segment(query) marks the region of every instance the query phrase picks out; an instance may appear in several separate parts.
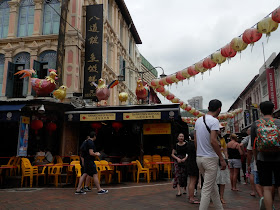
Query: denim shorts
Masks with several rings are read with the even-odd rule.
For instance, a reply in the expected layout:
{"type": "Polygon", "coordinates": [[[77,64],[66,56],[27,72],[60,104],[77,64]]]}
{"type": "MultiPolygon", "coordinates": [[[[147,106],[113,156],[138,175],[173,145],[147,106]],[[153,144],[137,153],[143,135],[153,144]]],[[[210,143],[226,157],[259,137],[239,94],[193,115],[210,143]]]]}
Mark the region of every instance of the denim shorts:
{"type": "Polygon", "coordinates": [[[230,169],[231,168],[241,168],[242,164],[241,163],[241,159],[229,159],[228,161],[230,169]]]}

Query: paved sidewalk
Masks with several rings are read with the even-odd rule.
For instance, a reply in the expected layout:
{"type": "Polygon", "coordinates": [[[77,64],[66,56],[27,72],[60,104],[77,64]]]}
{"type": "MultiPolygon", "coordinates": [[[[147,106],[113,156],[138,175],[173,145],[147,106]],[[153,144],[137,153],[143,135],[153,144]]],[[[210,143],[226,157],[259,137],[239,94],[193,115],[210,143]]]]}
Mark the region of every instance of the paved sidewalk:
{"type": "MultiPolygon", "coordinates": [[[[164,181],[160,182],[153,182],[149,184],[143,182],[138,184],[134,183],[129,183],[113,185],[103,186],[104,188],[109,190],[109,193],[105,195],[97,195],[95,189],[85,195],[74,195],[75,189],[73,188],[22,188],[0,189],[0,209],[115,209],[127,209],[131,210],[150,209],[154,210],[159,209],[198,209],[198,205],[188,203],[185,195],[178,197],[175,196],[176,190],[172,189],[171,181],[164,181]]],[[[250,185],[239,185],[241,192],[234,192],[230,190],[229,186],[226,186],[225,199],[228,203],[223,207],[226,209],[243,209],[254,210],[258,209],[258,203],[259,199],[249,195],[250,191],[250,185]]],[[[279,199],[277,197],[276,204],[276,209],[279,209],[280,205],[279,199]]],[[[210,209],[214,209],[212,203],[210,209]]]]}

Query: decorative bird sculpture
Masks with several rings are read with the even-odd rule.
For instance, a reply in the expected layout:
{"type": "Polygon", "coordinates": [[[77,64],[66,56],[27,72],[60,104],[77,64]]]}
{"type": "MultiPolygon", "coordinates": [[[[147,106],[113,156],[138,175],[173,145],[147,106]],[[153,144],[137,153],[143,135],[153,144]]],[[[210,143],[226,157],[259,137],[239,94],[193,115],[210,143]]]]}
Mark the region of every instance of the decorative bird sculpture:
{"type": "Polygon", "coordinates": [[[142,79],[139,78],[137,82],[136,93],[137,98],[138,102],[141,98],[142,101],[146,100],[149,94],[149,88],[146,84],[144,87],[142,80],[142,79]]]}
{"type": "Polygon", "coordinates": [[[35,90],[37,96],[46,96],[48,95],[55,89],[56,85],[55,81],[57,78],[56,70],[52,69],[49,69],[50,74],[48,75],[50,76],[46,76],[45,79],[41,79],[37,78],[37,75],[32,72],[35,70],[24,70],[18,71],[15,75],[19,74],[19,75],[23,74],[22,78],[27,77],[31,77],[31,85],[33,89],[34,90],[35,90]]]}
{"type": "Polygon", "coordinates": [[[101,77],[98,81],[98,84],[97,84],[93,82],[94,86],[95,84],[96,90],[96,97],[97,97],[99,101],[104,100],[108,100],[108,99],[110,95],[110,91],[109,89],[114,87],[115,86],[120,82],[117,80],[112,81],[108,86],[106,85],[104,80],[101,77]]]}
{"type": "Polygon", "coordinates": [[[58,88],[60,89],[58,89],[53,92],[54,97],[58,99],[62,102],[63,102],[64,98],[65,100],[66,94],[67,86],[63,85],[58,88]]]}

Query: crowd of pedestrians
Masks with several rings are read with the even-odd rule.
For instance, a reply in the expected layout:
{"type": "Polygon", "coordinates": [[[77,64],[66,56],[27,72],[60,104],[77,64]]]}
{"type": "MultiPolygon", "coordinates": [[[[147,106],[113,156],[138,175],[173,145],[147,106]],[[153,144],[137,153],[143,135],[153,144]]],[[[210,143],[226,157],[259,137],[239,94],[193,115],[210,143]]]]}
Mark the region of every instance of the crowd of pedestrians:
{"type": "Polygon", "coordinates": [[[259,208],[269,210],[275,209],[273,202],[277,189],[280,196],[280,120],[272,117],[274,106],[272,102],[268,101],[260,103],[260,109],[262,116],[259,120],[255,121],[247,131],[247,135],[241,142],[236,134],[232,133],[226,141],[221,132],[225,129],[219,122],[217,118],[221,111],[222,104],[219,100],[215,99],[209,102],[208,111],[206,115],[197,119],[194,130],[190,135],[189,140],[185,141],[184,134],[180,133],[177,137],[178,141],[175,145],[172,151],[172,156],[174,160],[174,175],[173,188],[177,189],[176,197],[187,193],[185,189],[188,189],[188,202],[195,204],[199,204],[199,209],[204,210],[208,209],[211,200],[213,202],[215,209],[223,209],[223,204],[226,204],[224,196],[226,185],[230,183],[232,191],[238,193],[239,189],[237,183],[241,181],[241,169],[243,170],[244,184],[250,183],[252,192],[248,196],[259,197],[259,208]],[[198,179],[202,188],[200,201],[195,197],[198,179]],[[183,188],[183,193],[180,189],[183,188]]]}

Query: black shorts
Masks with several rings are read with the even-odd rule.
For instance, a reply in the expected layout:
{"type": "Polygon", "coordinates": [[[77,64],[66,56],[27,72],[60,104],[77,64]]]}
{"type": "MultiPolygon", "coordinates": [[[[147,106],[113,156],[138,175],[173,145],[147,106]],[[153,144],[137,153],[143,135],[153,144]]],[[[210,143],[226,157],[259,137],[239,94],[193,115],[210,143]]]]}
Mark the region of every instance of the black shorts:
{"type": "Polygon", "coordinates": [[[94,162],[95,161],[87,160],[85,158],[84,163],[84,168],[83,166],[81,171],[83,175],[85,172],[88,175],[92,177],[95,174],[97,174],[97,171],[96,166],[94,162]]]}
{"type": "Polygon", "coordinates": [[[257,166],[259,178],[260,184],[262,186],[272,186],[272,182],[273,176],[274,175],[275,182],[275,186],[280,186],[280,162],[273,162],[259,161],[258,159],[257,164],[257,166]]]}

